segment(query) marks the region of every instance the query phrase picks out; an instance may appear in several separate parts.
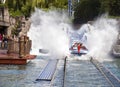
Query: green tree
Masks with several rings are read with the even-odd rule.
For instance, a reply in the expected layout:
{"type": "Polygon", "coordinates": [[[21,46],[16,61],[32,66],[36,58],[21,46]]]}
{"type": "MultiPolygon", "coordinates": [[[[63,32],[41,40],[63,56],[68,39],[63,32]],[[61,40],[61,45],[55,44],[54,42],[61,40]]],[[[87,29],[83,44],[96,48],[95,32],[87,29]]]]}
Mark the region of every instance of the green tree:
{"type": "Polygon", "coordinates": [[[120,16],[120,0],[109,0],[109,4],[108,2],[109,6],[109,15],[114,16],[120,16]]]}
{"type": "Polygon", "coordinates": [[[120,16],[120,0],[100,0],[101,4],[100,13],[102,14],[107,12],[110,16],[120,16]]]}
{"type": "Polygon", "coordinates": [[[67,0],[7,0],[6,3],[6,4],[9,9],[10,14],[13,16],[19,16],[23,15],[27,16],[25,17],[30,16],[31,12],[35,10],[34,9],[35,7],[43,9],[48,9],[49,11],[50,7],[59,8],[63,8],[61,9],[66,8],[67,10],[67,0]]]}
{"type": "Polygon", "coordinates": [[[99,13],[100,5],[101,5],[99,0],[79,0],[81,1],[77,4],[79,5],[75,8],[74,19],[75,24],[76,22],[79,23],[77,22],[81,23],[88,22],[86,21],[92,20],[99,15],[99,13]]]}
{"type": "Polygon", "coordinates": [[[101,3],[100,14],[106,13],[107,12],[108,14],[109,10],[109,0],[100,0],[101,3]]]}

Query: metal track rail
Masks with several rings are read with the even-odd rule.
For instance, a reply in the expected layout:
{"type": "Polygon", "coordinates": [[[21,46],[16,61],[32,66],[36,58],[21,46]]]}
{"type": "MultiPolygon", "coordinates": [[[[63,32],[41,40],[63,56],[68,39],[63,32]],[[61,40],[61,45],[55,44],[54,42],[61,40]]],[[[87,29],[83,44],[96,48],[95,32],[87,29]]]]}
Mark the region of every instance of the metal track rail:
{"type": "Polygon", "coordinates": [[[91,61],[96,67],[104,76],[111,85],[113,87],[120,87],[120,80],[109,70],[99,62],[96,60],[92,58],[91,58],[90,62],[91,61]]]}
{"type": "Polygon", "coordinates": [[[64,64],[64,71],[63,82],[63,87],[65,87],[65,83],[66,71],[66,61],[67,57],[65,57],[64,64]]]}
{"type": "MultiPolygon", "coordinates": [[[[53,75],[53,77],[50,83],[50,87],[54,87],[54,85],[56,85],[56,83],[54,83],[54,80],[56,82],[55,78],[56,79],[56,77],[57,77],[57,79],[61,79],[62,78],[62,80],[57,80],[57,81],[60,81],[61,84],[59,85],[60,87],[62,86],[62,87],[64,87],[64,84],[65,84],[65,75],[66,75],[66,60],[67,60],[67,56],[63,60],[64,62],[63,62],[63,68],[62,68],[62,72],[63,73],[62,75],[61,78],[58,78],[59,76],[58,76],[58,72],[59,70],[56,70],[54,75],[53,75]],[[57,73],[56,73],[57,72],[57,73]],[[57,75],[57,76],[56,75],[57,75]],[[58,76],[58,77],[57,76],[58,76]]],[[[58,84],[57,84],[57,87],[59,83],[57,82],[58,84]]],[[[58,67],[59,67],[59,64],[58,64],[58,67]]],[[[55,86],[56,87],[56,86],[55,86]]]]}

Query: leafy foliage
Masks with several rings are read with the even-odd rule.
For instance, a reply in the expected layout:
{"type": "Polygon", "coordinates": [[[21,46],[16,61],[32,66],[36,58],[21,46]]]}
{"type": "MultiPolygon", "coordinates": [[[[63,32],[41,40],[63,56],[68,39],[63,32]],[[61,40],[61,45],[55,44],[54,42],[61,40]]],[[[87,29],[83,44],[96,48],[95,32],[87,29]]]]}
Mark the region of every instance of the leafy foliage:
{"type": "MultiPolygon", "coordinates": [[[[94,19],[95,17],[103,13],[108,12],[110,16],[120,16],[120,0],[80,0],[80,2],[78,4],[74,3],[74,8],[75,12],[74,16],[75,18],[75,22],[76,20],[82,22],[80,21],[86,22],[86,21],[94,19]]],[[[6,2],[3,6],[3,4],[0,4],[0,7],[4,7],[5,6],[9,8],[10,15],[15,17],[16,16],[22,16],[24,15],[25,17],[29,17],[32,12],[33,12],[35,7],[43,9],[47,11],[47,10],[55,8],[63,9],[67,9],[68,5],[68,0],[6,0],[6,2]]]]}
{"type": "Polygon", "coordinates": [[[50,9],[52,7],[59,8],[64,9],[62,8],[67,9],[67,0],[7,0],[5,4],[6,4],[9,9],[9,11],[11,16],[17,16],[26,15],[24,16],[29,17],[32,11],[34,11],[34,9],[35,7],[45,9],[50,9]]]}
{"type": "Polygon", "coordinates": [[[108,2],[108,3],[107,6],[108,4],[108,9],[109,15],[114,16],[120,16],[120,0],[104,0],[108,2]]]}
{"type": "Polygon", "coordinates": [[[113,16],[120,16],[120,0],[80,0],[80,4],[79,2],[78,5],[75,9],[74,19],[75,17],[74,22],[76,22],[79,23],[77,22],[83,23],[93,19],[102,14],[107,13],[112,17],[113,16]]]}
{"type": "Polygon", "coordinates": [[[75,11],[74,15],[75,19],[74,22],[78,22],[83,23],[89,21],[87,20],[91,20],[97,16],[98,16],[99,12],[100,4],[99,0],[81,0],[79,4],[78,2],[78,5],[75,9],[75,11]]]}

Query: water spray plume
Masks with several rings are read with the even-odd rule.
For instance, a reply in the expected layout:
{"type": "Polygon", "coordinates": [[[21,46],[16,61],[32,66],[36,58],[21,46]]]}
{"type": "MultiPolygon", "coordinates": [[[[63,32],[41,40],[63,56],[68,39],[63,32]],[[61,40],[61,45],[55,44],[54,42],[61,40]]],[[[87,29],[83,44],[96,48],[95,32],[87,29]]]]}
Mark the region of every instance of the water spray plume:
{"type": "Polygon", "coordinates": [[[28,35],[32,41],[32,54],[40,55],[39,54],[39,49],[45,49],[49,50],[49,53],[54,57],[59,58],[65,56],[69,54],[69,39],[67,33],[63,30],[67,27],[64,27],[64,25],[67,26],[65,25],[69,26],[70,25],[66,22],[69,20],[66,15],[56,11],[50,11],[46,12],[38,9],[36,9],[35,13],[33,13],[31,18],[32,22],[31,27],[28,33],[28,35]]]}
{"type": "MultiPolygon", "coordinates": [[[[32,41],[32,52],[30,53],[34,54],[39,55],[39,49],[48,49],[50,54],[52,55],[52,57],[58,58],[62,58],[63,56],[70,55],[69,50],[69,38],[74,39],[75,35],[74,37],[70,37],[73,35],[71,35],[73,33],[69,33],[69,35],[66,34],[68,28],[68,32],[71,28],[71,26],[67,23],[69,22],[69,18],[64,14],[57,11],[50,11],[46,12],[38,9],[35,9],[37,10],[33,13],[31,18],[32,22],[30,30],[28,33],[28,35],[32,41]]],[[[97,58],[105,58],[109,53],[111,49],[114,42],[116,41],[118,33],[117,28],[118,28],[117,23],[118,22],[114,19],[112,19],[108,18],[106,15],[99,18],[95,21],[94,20],[93,26],[89,27],[91,31],[86,33],[87,39],[88,40],[84,43],[86,47],[87,47],[89,51],[87,55],[97,58]]],[[[84,29],[82,26],[79,33],[82,31],[86,31],[87,29],[84,30],[85,26],[84,25],[84,29]]],[[[73,32],[75,31],[73,30],[72,30],[73,32]]]]}
{"type": "Polygon", "coordinates": [[[90,32],[91,33],[87,35],[87,46],[89,50],[89,51],[88,55],[92,56],[96,58],[106,58],[106,57],[109,53],[111,49],[113,44],[115,43],[117,38],[118,32],[117,27],[118,29],[117,21],[115,19],[111,19],[106,16],[101,16],[103,17],[98,18],[94,23],[93,25],[95,29],[90,32]]]}

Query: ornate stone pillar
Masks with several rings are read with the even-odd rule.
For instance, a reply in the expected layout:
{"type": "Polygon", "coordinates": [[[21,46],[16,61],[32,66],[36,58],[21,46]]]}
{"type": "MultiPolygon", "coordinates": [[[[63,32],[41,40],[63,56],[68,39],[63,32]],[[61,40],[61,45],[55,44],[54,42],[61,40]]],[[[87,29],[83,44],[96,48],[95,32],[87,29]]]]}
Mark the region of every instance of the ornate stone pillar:
{"type": "Polygon", "coordinates": [[[24,36],[20,36],[22,37],[19,37],[19,57],[21,58],[25,56],[25,45],[24,36]]]}
{"type": "Polygon", "coordinates": [[[10,39],[8,39],[8,54],[11,53],[15,52],[14,51],[14,41],[10,39]]]}

